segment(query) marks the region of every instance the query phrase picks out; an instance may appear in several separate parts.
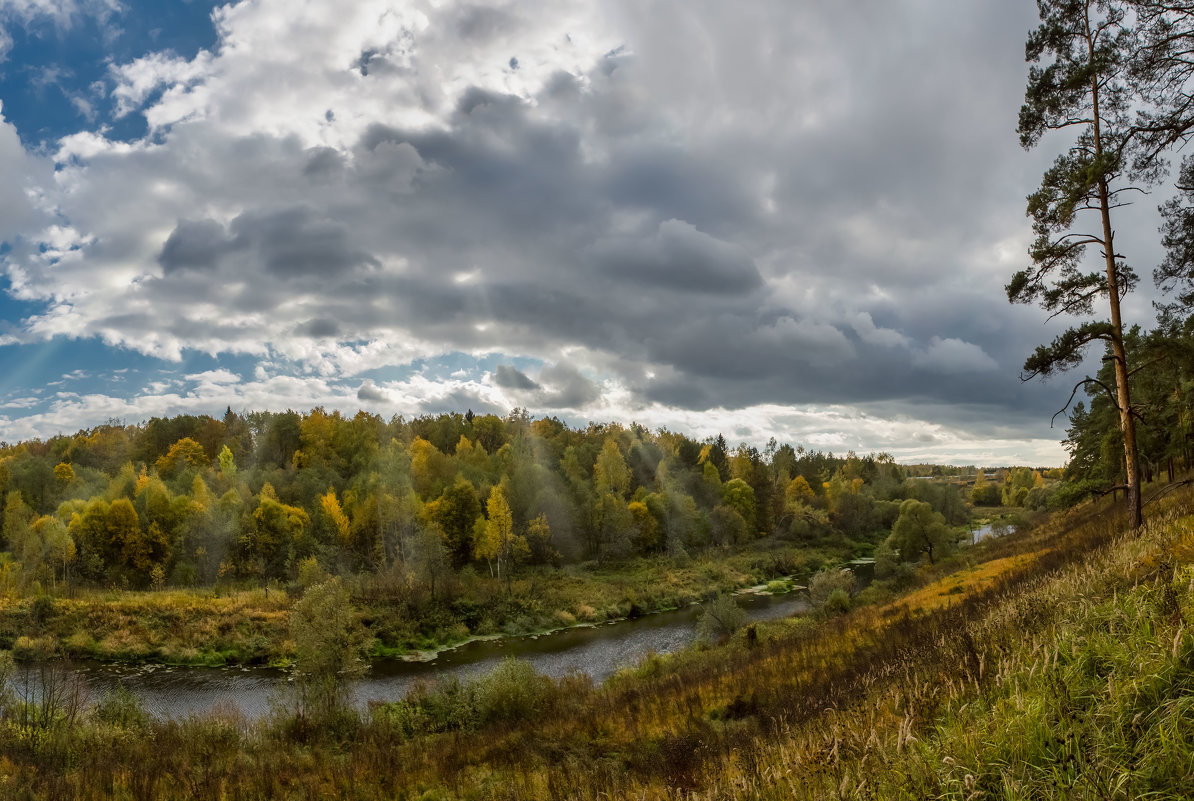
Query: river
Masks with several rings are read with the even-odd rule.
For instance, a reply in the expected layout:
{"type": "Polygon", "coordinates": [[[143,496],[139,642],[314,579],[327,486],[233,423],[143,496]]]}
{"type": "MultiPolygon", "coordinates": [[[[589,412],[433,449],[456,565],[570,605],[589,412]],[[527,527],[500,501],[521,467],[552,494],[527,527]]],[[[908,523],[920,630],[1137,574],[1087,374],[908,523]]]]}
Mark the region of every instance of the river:
{"type": "MultiPolygon", "coordinates": [[[[368,675],[352,684],[352,699],[362,710],[372,701],[400,700],[416,682],[487,673],[504,658],[515,657],[529,662],[539,673],[557,678],[575,672],[587,674],[598,682],[651,653],[665,654],[693,644],[701,608],[692,606],[683,609],[590,627],[576,627],[548,634],[475,641],[441,654],[428,662],[382,661],[374,664],[368,675]]],[[[148,713],[160,719],[179,719],[220,710],[237,711],[248,720],[260,719],[285,700],[289,684],[286,671],[261,667],[206,668],[76,662],[70,667],[82,681],[87,695],[95,699],[122,685],[138,697],[148,713]]],[[[745,594],[736,597],[749,622],[806,612],[810,607],[805,592],[778,596],[745,594]]]]}

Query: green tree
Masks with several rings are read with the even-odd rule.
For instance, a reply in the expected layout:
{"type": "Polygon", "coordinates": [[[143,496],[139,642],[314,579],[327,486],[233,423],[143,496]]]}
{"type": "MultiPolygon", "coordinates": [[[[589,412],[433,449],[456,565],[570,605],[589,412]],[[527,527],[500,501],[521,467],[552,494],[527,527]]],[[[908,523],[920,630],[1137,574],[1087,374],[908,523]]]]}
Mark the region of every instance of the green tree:
{"type": "Polygon", "coordinates": [[[928,503],[912,499],[901,502],[899,515],[887,540],[888,546],[898,551],[902,561],[914,561],[922,553],[926,553],[931,564],[952,543],[953,535],[946,523],[944,516],[933,511],[932,506],[928,503]]]}
{"type": "Polygon", "coordinates": [[[225,480],[231,483],[236,481],[237,468],[234,455],[228,445],[224,445],[218,455],[219,472],[223,476],[225,480]]]}
{"type": "Polygon", "coordinates": [[[299,717],[329,723],[347,711],[349,682],[368,671],[367,653],[371,642],[352,605],[349,593],[337,577],[309,588],[291,608],[289,626],[295,654],[293,666],[299,717]]]}
{"type": "Polygon", "coordinates": [[[454,566],[458,568],[469,562],[473,556],[473,534],[475,522],[481,515],[481,506],[474,487],[464,476],[458,476],[454,484],[446,488],[437,500],[426,505],[425,512],[427,518],[438,526],[445,538],[445,543],[454,566]]]}
{"type": "Polygon", "coordinates": [[[4,541],[10,549],[16,550],[20,549],[28,532],[29,526],[34,516],[33,510],[26,504],[20,492],[15,490],[6,493],[3,526],[4,541]]]}
{"type": "Polygon", "coordinates": [[[725,483],[722,489],[724,504],[738,513],[744,522],[747,537],[753,536],[756,529],[756,492],[744,479],[734,478],[725,483]]]}
{"type": "MultiPolygon", "coordinates": [[[[1130,5],[1136,16],[1136,41],[1129,68],[1133,86],[1143,102],[1136,121],[1136,135],[1140,143],[1136,158],[1137,165],[1146,169],[1158,169],[1169,148],[1185,146],[1194,132],[1194,58],[1194,3],[1189,0],[1131,0],[1130,5]]],[[[1180,191],[1160,206],[1163,223],[1161,230],[1166,256],[1154,272],[1154,280],[1161,290],[1177,292],[1176,302],[1164,308],[1166,322],[1176,322],[1176,311],[1194,306],[1194,158],[1186,154],[1182,160],[1176,186],[1180,191]]]]}
{"type": "MultiPolygon", "coordinates": [[[[1045,174],[1040,188],[1027,199],[1035,237],[1029,251],[1031,265],[1015,274],[1006,289],[1012,303],[1038,303],[1053,316],[1074,315],[1089,318],[1058,335],[1050,345],[1038,347],[1024,364],[1025,379],[1078,366],[1091,342],[1108,345],[1115,372],[1114,386],[1106,387],[1117,408],[1123,439],[1124,467],[1130,525],[1136,529],[1141,523],[1140,479],[1135,424],[1128,380],[1130,371],[1124,346],[1120,299],[1136,284],[1137,277],[1116,252],[1111,210],[1126,203],[1127,177],[1135,147],[1126,74],[1130,41],[1123,5],[1113,0],[1038,0],[1041,24],[1028,38],[1025,57],[1032,63],[1018,129],[1022,146],[1034,148],[1049,130],[1068,129],[1072,143],[1045,174]],[[1102,253],[1102,268],[1085,272],[1082,259],[1091,244],[1102,253]],[[1098,297],[1105,301],[1108,319],[1091,319],[1098,297]],[[1077,228],[1078,215],[1093,211],[1094,225],[1077,228]]],[[[1154,177],[1144,172],[1137,176],[1146,182],[1154,177]]],[[[1079,385],[1096,382],[1088,376],[1079,385]]]]}

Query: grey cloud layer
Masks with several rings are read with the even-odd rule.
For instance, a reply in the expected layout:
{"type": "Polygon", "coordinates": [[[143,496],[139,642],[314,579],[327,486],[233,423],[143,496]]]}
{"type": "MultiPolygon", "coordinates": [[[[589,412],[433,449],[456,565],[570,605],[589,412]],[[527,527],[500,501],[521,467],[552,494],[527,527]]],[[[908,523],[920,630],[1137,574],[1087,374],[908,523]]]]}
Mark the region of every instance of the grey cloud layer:
{"type": "MultiPolygon", "coordinates": [[[[9,269],[27,297],[51,299],[52,310],[31,329],[54,334],[69,319],[72,330],[169,355],[182,347],[256,351],[300,340],[421,342],[428,351],[489,351],[546,363],[535,377],[503,365],[491,380],[530,406],[581,409],[601,399],[598,377],[611,377],[637,401],[688,408],[739,408],[761,403],[885,403],[909,410],[932,403],[953,423],[977,412],[1019,421],[1026,431],[1055,403],[1056,388],[1022,387],[1015,368],[1046,332],[1035,315],[1007,307],[1000,288],[1017,264],[1027,235],[1022,196],[1033,183],[1041,160],[1021,155],[1013,131],[1025,70],[1019,65],[1024,34],[1032,24],[1032,8],[1009,9],[997,0],[943,7],[871,1],[849,10],[829,1],[796,8],[785,0],[740,7],[711,2],[601,4],[602,24],[618,34],[620,46],[582,70],[547,69],[535,16],[562,13],[551,5],[423,8],[429,23],[422,31],[407,31],[401,48],[365,47],[326,83],[351,80],[354,93],[409,99],[424,122],[403,121],[382,102],[368,108],[308,108],[327,141],[287,131],[279,105],[277,131],[244,134],[221,122],[256,98],[268,104],[277,88],[267,80],[238,97],[211,96],[204,111],[131,148],[100,147],[60,173],[70,190],[52,195],[57,212],[78,233],[82,257],[50,264],[32,245],[9,256],[9,269]],[[498,63],[507,72],[547,74],[532,90],[518,97],[495,86],[468,85],[453,94],[420,88],[478,48],[506,46],[498,63]],[[994,255],[998,243],[1015,240],[1016,263],[1004,263],[994,255]]],[[[372,384],[361,384],[361,401],[386,397],[372,384]]]]}

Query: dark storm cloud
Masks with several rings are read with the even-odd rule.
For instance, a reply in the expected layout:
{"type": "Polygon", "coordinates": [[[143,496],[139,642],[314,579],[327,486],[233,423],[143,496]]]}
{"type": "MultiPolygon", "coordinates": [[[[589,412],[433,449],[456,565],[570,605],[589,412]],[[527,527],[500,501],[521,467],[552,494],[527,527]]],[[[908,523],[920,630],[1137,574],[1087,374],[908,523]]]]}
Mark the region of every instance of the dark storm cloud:
{"type": "Polygon", "coordinates": [[[215,268],[221,259],[230,254],[248,254],[254,264],[259,264],[279,277],[336,274],[349,271],[359,266],[377,263],[373,256],[353,246],[348,225],[322,217],[309,207],[294,207],[272,212],[247,212],[233,219],[229,232],[214,220],[180,221],[163,246],[157,260],[167,273],[185,269],[209,270],[215,268]]]}
{"type": "Polygon", "coordinates": [[[601,396],[601,389],[572,365],[561,363],[546,366],[539,372],[539,379],[546,385],[547,390],[539,400],[541,405],[550,409],[573,408],[582,408],[598,400],[601,396]]]}
{"type": "Polygon", "coordinates": [[[310,150],[308,159],[303,169],[304,175],[311,177],[323,177],[337,173],[343,168],[345,159],[339,151],[328,147],[318,147],[310,150]]]}
{"type": "Polygon", "coordinates": [[[688,223],[670,219],[661,223],[655,233],[649,237],[623,238],[598,242],[593,249],[593,256],[599,270],[611,278],[685,292],[749,293],[761,286],[762,280],[749,255],[743,248],[726,243],[702,233],[688,223]]]}
{"type": "Polygon", "coordinates": [[[540,385],[524,373],[511,365],[498,365],[494,374],[494,383],[500,387],[517,390],[535,390],[540,389],[540,385]]]}
{"type": "Polygon", "coordinates": [[[600,399],[602,390],[596,383],[581,373],[573,364],[561,363],[544,365],[540,370],[537,381],[510,365],[499,365],[494,372],[493,383],[504,389],[512,390],[525,405],[541,410],[572,409],[584,408],[600,399]]]}
{"type": "Polygon", "coordinates": [[[230,250],[233,244],[222,225],[213,220],[181,220],[167,239],[158,257],[158,262],[166,272],[184,269],[211,269],[223,255],[230,250]]]}
{"type": "Polygon", "coordinates": [[[335,319],[327,318],[316,318],[303,323],[295,328],[295,333],[297,334],[314,338],[329,338],[338,336],[341,332],[341,326],[335,319]]]}
{"type": "Polygon", "coordinates": [[[236,218],[231,225],[234,249],[252,249],[268,270],[283,278],[292,276],[337,274],[349,271],[358,266],[377,263],[375,257],[353,246],[349,225],[323,217],[308,207],[298,207],[263,214],[248,212],[236,218]]]}

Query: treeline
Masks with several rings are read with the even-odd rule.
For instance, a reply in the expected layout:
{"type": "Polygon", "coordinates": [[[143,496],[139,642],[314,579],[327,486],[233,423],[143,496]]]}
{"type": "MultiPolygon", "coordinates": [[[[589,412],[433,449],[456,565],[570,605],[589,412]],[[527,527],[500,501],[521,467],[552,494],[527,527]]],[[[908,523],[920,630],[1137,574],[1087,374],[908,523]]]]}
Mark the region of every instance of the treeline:
{"type": "MultiPolygon", "coordinates": [[[[1124,343],[1131,363],[1137,365],[1129,380],[1135,421],[1140,470],[1145,483],[1162,478],[1170,481],[1194,467],[1194,317],[1178,318],[1171,312],[1164,315],[1155,329],[1145,332],[1136,326],[1124,334],[1124,343]]],[[[1080,401],[1071,409],[1065,445],[1071,457],[1066,469],[1067,493],[1074,500],[1092,493],[1112,490],[1125,484],[1122,432],[1116,398],[1110,393],[1114,381],[1110,359],[1105,359],[1099,372],[1082,383],[1089,403],[1080,401]]]]}
{"type": "Polygon", "coordinates": [[[977,471],[970,495],[971,502],[976,506],[992,506],[1019,507],[1037,511],[1044,510],[1056,505],[1057,493],[1061,488],[1057,480],[1065,474],[1061,469],[1035,469],[1028,467],[1000,468],[991,473],[981,469],[977,471]]]}
{"type": "Polygon", "coordinates": [[[907,497],[927,502],[952,525],[967,521],[968,511],[957,489],[937,482],[908,480],[890,455],[841,456],[770,442],[763,451],[745,444],[731,449],[721,435],[701,442],[679,433],[606,423],[574,430],[555,418],[533,419],[520,409],[506,417],[454,413],[390,421],[362,412],[350,417],[318,408],[306,414],[261,412],[152,419],[138,426],[112,423],[70,435],[0,447],[0,495],[4,500],[0,547],[0,591],[73,582],[122,587],[210,585],[220,581],[306,580],[329,573],[373,574],[381,585],[438,587],[465,569],[505,578],[523,565],[613,561],[657,554],[680,556],[709,548],[739,546],[766,535],[807,544],[822,541],[865,548],[887,535],[907,497]]]}

